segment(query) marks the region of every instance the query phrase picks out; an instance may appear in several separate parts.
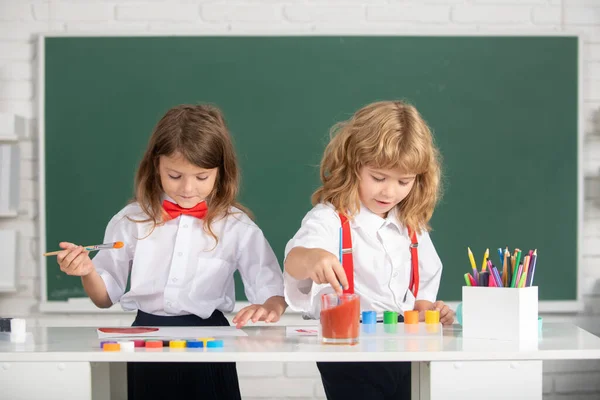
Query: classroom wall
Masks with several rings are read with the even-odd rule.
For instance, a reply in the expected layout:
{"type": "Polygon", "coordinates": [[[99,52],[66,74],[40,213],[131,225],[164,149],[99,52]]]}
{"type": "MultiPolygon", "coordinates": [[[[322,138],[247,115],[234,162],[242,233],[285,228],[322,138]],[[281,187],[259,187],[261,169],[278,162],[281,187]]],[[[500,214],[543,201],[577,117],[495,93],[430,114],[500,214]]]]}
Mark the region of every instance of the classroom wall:
{"type": "MultiPolygon", "coordinates": [[[[38,175],[37,171],[36,96],[37,91],[36,68],[37,56],[35,35],[40,32],[158,33],[221,34],[246,34],[393,33],[397,34],[478,32],[482,33],[555,32],[581,32],[584,36],[584,85],[585,143],[584,149],[585,191],[583,263],[580,267],[584,276],[585,312],[578,315],[545,315],[545,321],[572,321],[596,334],[600,334],[600,0],[301,0],[247,0],[243,1],[159,0],[70,1],[66,0],[0,0],[0,111],[20,114],[30,120],[29,134],[20,143],[23,159],[21,167],[21,205],[18,219],[0,219],[0,228],[17,228],[20,234],[18,265],[18,292],[13,294],[0,294],[0,315],[26,317],[30,326],[129,325],[133,318],[128,314],[42,314],[37,310],[40,297],[37,229],[38,175]]],[[[239,363],[238,367],[244,399],[323,398],[324,394],[314,364],[276,363],[263,364],[239,363]]],[[[544,364],[544,400],[588,400],[600,398],[600,360],[585,362],[553,362],[544,364]]],[[[297,322],[296,316],[287,315],[285,321],[297,322]]]]}

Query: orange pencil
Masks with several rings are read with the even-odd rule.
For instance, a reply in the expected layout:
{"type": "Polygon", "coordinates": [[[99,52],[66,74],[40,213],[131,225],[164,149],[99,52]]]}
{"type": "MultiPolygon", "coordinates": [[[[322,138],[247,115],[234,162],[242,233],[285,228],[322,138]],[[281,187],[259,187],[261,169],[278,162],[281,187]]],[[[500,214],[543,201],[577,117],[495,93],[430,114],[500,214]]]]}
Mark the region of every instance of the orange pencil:
{"type": "Polygon", "coordinates": [[[519,249],[515,249],[514,252],[514,253],[511,259],[511,265],[512,275],[514,275],[516,274],[515,269],[515,267],[519,267],[515,265],[517,256],[519,249]]]}
{"type": "Polygon", "coordinates": [[[530,255],[526,255],[524,260],[522,277],[519,283],[519,286],[517,287],[525,287],[526,279],[529,267],[530,261],[531,261],[531,257],[530,255]]]}

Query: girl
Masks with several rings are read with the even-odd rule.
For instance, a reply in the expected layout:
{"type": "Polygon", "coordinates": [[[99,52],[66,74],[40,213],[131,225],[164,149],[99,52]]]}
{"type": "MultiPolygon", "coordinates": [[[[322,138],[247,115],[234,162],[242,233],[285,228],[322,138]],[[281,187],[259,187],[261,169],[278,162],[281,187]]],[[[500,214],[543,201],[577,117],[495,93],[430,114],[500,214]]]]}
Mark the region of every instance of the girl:
{"type": "MultiPolygon", "coordinates": [[[[442,302],[436,300],[442,269],[442,265],[428,234],[428,224],[439,196],[440,161],[430,130],[414,107],[403,102],[388,101],[371,104],[361,109],[349,120],[334,127],[333,136],[325,151],[321,164],[322,185],[312,196],[313,209],[304,217],[299,230],[285,248],[284,279],[286,300],[292,310],[301,311],[318,319],[321,294],[345,291],[359,293],[362,310],[375,310],[380,315],[387,310],[399,312],[414,309],[420,311],[422,321],[425,310],[439,309],[442,324],[452,324],[455,314],[442,302]],[[344,259],[343,266],[339,261],[339,232],[342,225],[345,237],[350,237],[351,264],[344,259]]],[[[328,399],[368,398],[373,399],[410,399],[410,363],[317,363],[328,399]]]]}
{"type": "MultiPolygon", "coordinates": [[[[232,321],[239,327],[250,321],[276,322],[287,307],[283,297],[283,277],[275,255],[262,233],[236,201],[239,173],[233,145],[222,114],[217,108],[205,105],[182,105],[169,110],[156,126],[138,170],[135,182],[135,200],[112,218],[106,229],[104,242],[122,241],[126,245],[123,249],[100,251],[92,260],[80,246],[64,242],[59,245],[64,249],[57,257],[61,270],[70,275],[81,276],[84,289],[97,307],[106,308],[119,301],[125,310],[138,310],[133,326],[229,326],[223,312],[232,312],[235,302],[234,271],[238,269],[244,282],[246,294],[252,305],[241,310],[232,321]],[[125,291],[131,268],[130,289],[125,291]]],[[[206,399],[241,399],[235,363],[129,363],[128,368],[129,399],[199,398],[206,399]]]]}

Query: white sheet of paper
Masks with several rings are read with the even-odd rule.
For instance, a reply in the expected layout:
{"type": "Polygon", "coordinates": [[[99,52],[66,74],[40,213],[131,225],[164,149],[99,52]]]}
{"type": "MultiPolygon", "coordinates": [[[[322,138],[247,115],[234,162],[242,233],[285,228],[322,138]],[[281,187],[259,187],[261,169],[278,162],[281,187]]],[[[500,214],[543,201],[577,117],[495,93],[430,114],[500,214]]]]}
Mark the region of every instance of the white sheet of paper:
{"type": "Polygon", "coordinates": [[[307,326],[286,326],[286,336],[318,336],[318,326],[314,325],[311,325],[307,326]]]}
{"type": "Polygon", "coordinates": [[[249,336],[244,331],[232,326],[228,327],[158,327],[159,329],[153,332],[135,333],[108,333],[97,330],[99,340],[100,339],[115,338],[167,338],[190,339],[194,339],[206,337],[213,337],[217,338],[226,337],[240,337],[249,336]]]}

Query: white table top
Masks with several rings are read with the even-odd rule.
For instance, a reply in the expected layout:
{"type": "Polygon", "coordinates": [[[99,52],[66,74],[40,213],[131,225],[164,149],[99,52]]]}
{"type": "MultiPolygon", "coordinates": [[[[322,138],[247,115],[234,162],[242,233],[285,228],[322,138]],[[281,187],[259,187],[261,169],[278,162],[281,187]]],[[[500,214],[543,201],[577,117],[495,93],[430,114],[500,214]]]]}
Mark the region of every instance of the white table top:
{"type": "Polygon", "coordinates": [[[360,343],[354,346],[321,344],[318,337],[287,337],[283,326],[248,327],[244,329],[249,335],[245,337],[225,337],[223,349],[172,349],[152,350],[138,347],[134,352],[107,352],[100,350],[96,328],[63,327],[32,328],[34,343],[16,344],[6,341],[0,341],[0,362],[74,362],[79,361],[100,362],[153,361],[211,361],[215,362],[238,361],[268,362],[273,361],[297,362],[304,361],[465,361],[478,360],[528,360],[573,359],[600,359],[600,338],[574,325],[545,323],[540,340],[531,342],[520,342],[462,338],[460,326],[445,328],[442,336],[429,338],[375,337],[361,336],[360,343]]]}

